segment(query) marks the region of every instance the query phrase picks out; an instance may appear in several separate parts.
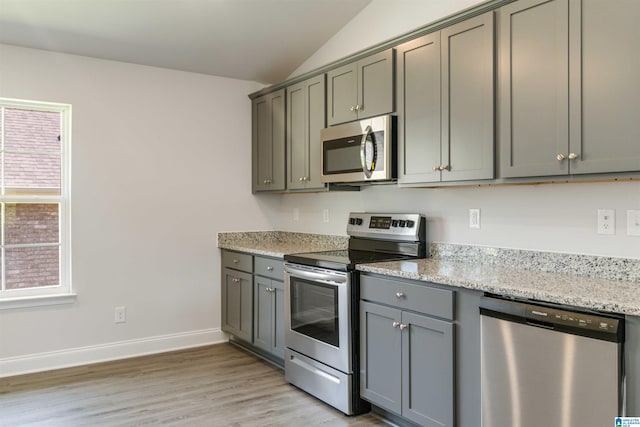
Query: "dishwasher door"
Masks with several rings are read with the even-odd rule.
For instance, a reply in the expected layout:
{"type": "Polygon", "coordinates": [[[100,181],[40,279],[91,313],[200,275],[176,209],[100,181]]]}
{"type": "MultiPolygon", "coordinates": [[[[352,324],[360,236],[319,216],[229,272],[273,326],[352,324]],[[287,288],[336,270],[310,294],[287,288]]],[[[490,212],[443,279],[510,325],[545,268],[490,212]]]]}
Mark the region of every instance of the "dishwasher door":
{"type": "Polygon", "coordinates": [[[622,415],[623,365],[622,342],[624,338],[624,321],[618,318],[525,303],[485,297],[481,304],[481,349],[482,411],[483,427],[564,427],[569,426],[592,427],[614,426],[614,417],[622,415]]]}

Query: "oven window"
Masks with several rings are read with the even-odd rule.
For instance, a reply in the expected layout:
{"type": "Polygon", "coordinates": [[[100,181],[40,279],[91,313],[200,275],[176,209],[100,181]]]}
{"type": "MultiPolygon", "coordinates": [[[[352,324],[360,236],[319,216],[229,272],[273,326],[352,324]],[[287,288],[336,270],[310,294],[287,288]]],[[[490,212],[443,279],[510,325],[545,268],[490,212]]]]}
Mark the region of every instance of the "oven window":
{"type": "Polygon", "coordinates": [[[338,290],[337,286],[314,282],[299,278],[291,277],[291,329],[302,334],[334,346],[339,347],[338,300],[338,290]]]}

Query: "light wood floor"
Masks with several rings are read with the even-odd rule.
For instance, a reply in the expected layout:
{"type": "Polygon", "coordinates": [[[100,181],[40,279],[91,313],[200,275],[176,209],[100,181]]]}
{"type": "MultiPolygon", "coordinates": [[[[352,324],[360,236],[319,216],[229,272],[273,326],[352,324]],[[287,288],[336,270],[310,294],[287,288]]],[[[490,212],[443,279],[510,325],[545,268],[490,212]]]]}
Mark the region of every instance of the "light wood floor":
{"type": "Polygon", "coordinates": [[[229,344],[210,346],[118,361],[0,379],[0,426],[145,426],[161,424],[183,426],[225,426],[234,427],[257,426],[370,426],[386,424],[374,415],[367,414],[356,417],[348,417],[285,382],[282,371],[229,344]]]}

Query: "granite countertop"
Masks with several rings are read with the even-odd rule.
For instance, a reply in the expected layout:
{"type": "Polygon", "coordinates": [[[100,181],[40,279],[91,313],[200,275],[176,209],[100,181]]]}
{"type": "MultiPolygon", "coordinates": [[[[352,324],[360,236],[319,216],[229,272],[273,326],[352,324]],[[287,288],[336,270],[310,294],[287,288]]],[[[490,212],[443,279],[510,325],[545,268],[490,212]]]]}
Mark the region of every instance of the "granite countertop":
{"type": "Polygon", "coordinates": [[[597,278],[565,273],[558,273],[528,270],[483,263],[455,261],[430,258],[421,260],[401,261],[358,265],[357,269],[361,271],[381,274],[389,276],[428,282],[520,298],[525,298],[615,313],[640,316],[640,283],[631,281],[597,278]]]}
{"type": "MultiPolygon", "coordinates": [[[[439,243],[432,243],[429,250],[431,258],[418,260],[365,264],[358,265],[357,270],[395,277],[439,284],[520,298],[525,298],[608,312],[640,316],[640,259],[601,257],[595,256],[439,243]]],[[[348,237],[316,234],[276,231],[259,231],[255,232],[230,232],[218,233],[218,248],[283,259],[285,254],[344,249],[348,247],[348,237]]]]}
{"type": "Polygon", "coordinates": [[[218,233],[218,247],[222,249],[232,250],[254,254],[278,258],[282,258],[287,254],[346,249],[348,244],[348,236],[342,236],[276,231],[258,231],[256,232],[230,232],[218,233]]]}

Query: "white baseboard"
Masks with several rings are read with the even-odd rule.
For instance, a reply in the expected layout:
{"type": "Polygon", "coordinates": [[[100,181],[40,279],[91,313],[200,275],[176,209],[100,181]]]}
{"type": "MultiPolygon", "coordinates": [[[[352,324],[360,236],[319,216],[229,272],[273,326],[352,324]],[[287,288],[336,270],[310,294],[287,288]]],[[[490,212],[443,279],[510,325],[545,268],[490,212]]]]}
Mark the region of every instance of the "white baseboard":
{"type": "Polygon", "coordinates": [[[130,340],[43,353],[0,359],[0,378],[24,374],[109,361],[182,349],[220,343],[228,341],[228,336],[218,328],[130,340]]]}

